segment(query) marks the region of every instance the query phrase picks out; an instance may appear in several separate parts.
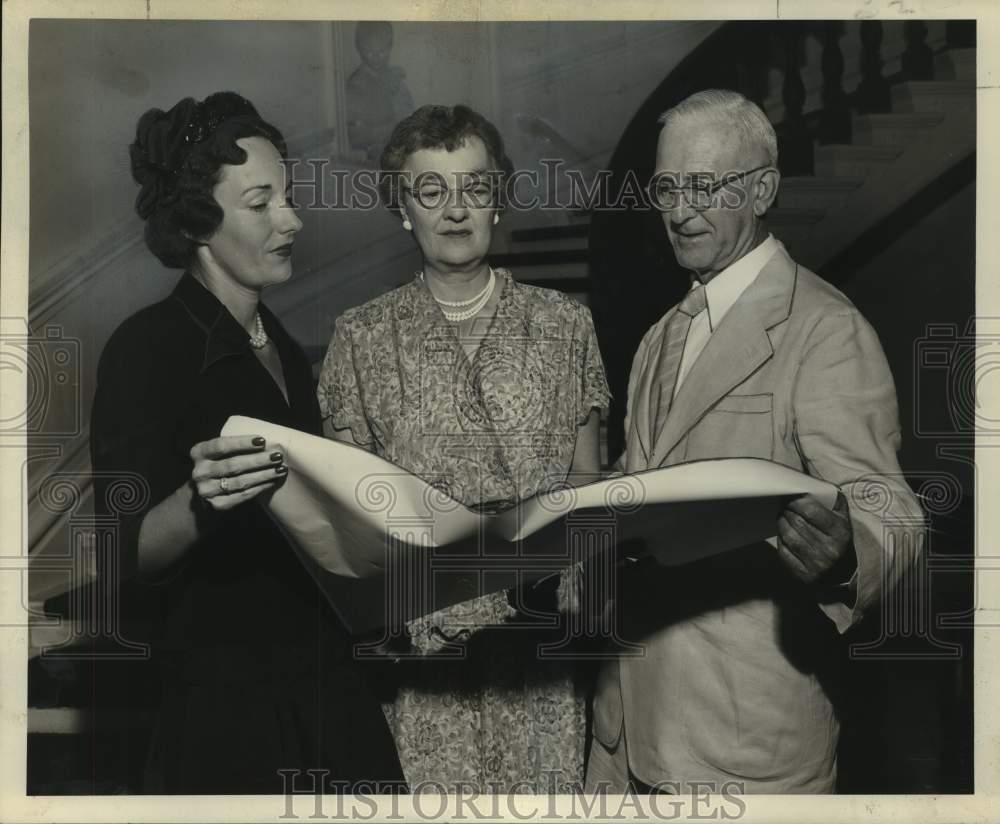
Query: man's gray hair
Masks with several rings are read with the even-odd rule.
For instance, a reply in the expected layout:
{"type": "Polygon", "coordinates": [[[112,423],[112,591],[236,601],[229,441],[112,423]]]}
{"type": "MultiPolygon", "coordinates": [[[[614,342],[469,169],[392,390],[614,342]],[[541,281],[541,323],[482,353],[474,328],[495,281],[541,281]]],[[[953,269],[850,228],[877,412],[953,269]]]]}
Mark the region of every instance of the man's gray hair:
{"type": "Polygon", "coordinates": [[[684,117],[699,115],[724,124],[728,128],[735,129],[746,150],[753,152],[757,150],[763,151],[769,165],[776,167],[778,158],[777,140],[774,128],[763,111],[755,104],[738,92],[718,89],[710,89],[695,93],[664,112],[657,121],[665,127],[684,117]]]}

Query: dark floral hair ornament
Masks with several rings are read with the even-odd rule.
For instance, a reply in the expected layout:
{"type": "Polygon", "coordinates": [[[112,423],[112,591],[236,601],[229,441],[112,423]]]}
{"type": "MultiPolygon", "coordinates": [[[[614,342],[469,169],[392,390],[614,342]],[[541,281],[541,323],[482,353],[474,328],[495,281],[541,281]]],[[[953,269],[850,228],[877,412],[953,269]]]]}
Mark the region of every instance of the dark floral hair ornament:
{"type": "Polygon", "coordinates": [[[156,210],[175,201],[178,194],[178,180],[185,165],[195,148],[213,135],[223,122],[238,117],[259,118],[257,111],[249,101],[235,93],[218,93],[199,103],[190,97],[182,100],[166,112],[157,108],[147,111],[139,121],[136,141],[130,148],[133,177],[141,187],[136,203],[136,209],[140,217],[145,220],[156,210]]]}
{"type": "Polygon", "coordinates": [[[243,138],[260,137],[270,142],[284,159],[287,155],[287,147],[280,130],[260,117],[252,103],[234,91],[221,91],[208,96],[200,103],[189,97],[182,100],[168,110],[150,109],[141,116],[137,125],[135,141],[129,147],[132,176],[141,187],[134,205],[144,224],[144,237],[149,250],[168,268],[188,268],[195,264],[199,247],[223,224],[224,211],[215,199],[214,189],[225,166],[245,164],[249,155],[238,143],[243,138]]]}
{"type": "Polygon", "coordinates": [[[224,94],[213,96],[215,105],[209,106],[204,103],[197,103],[192,117],[188,123],[183,136],[184,142],[188,145],[198,144],[213,134],[222,122],[229,119],[244,116],[254,118],[260,117],[253,105],[247,100],[237,95],[228,95],[224,94]]]}

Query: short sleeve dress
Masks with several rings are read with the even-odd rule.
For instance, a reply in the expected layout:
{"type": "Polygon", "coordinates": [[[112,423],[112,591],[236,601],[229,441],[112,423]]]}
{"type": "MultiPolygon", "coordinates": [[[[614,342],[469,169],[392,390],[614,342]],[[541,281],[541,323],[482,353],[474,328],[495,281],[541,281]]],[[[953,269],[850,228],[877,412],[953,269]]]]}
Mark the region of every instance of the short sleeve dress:
{"type": "MultiPolygon", "coordinates": [[[[322,415],[337,429],[349,428],[356,442],[443,489],[466,505],[506,506],[562,483],[571,467],[577,433],[594,409],[605,409],[610,396],[589,310],[562,293],[518,283],[506,270],[498,269],[500,296],[495,315],[474,332],[479,342],[472,359],[465,354],[453,325],[447,322],[420,277],[339,317],[320,377],[318,393],[322,415]]],[[[570,665],[537,656],[537,645],[559,633],[525,627],[506,593],[495,593],[429,615],[408,624],[413,646],[427,658],[401,663],[397,698],[387,710],[407,780],[415,790],[423,782],[473,785],[485,792],[518,786],[542,793],[570,786],[582,777],[586,703],[570,665]],[[462,661],[442,660],[433,654],[457,642],[464,644],[462,661]]]]}
{"type": "Polygon", "coordinates": [[[190,479],[192,445],[217,436],[230,414],[251,416],[317,434],[320,421],[310,367],[305,355],[265,306],[260,309],[265,329],[280,354],[288,400],[248,345],[248,336],[224,306],[188,273],[168,298],[133,315],[116,330],[102,353],[91,422],[96,511],[120,519],[115,561],[101,570],[106,584],[128,593],[127,628],[146,624],[160,689],[140,791],[162,793],[283,793],[286,787],[279,769],[300,771],[296,789],[311,787],[306,769],[326,770],[326,793],[359,781],[402,789],[402,773],[381,708],[351,659],[351,640],[266,512],[254,501],[225,512],[201,512],[203,536],[165,580],[156,584],[139,584],[135,576],[139,530],[146,512],[190,479]],[[123,495],[132,506],[120,506],[123,495]]]}

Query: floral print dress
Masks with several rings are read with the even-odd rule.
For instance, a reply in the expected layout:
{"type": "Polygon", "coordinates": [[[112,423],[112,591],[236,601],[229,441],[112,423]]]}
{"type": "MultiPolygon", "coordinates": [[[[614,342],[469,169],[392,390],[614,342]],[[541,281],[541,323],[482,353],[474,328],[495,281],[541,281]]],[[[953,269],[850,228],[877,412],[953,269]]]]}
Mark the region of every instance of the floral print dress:
{"type": "MultiPolygon", "coordinates": [[[[341,316],[318,379],[322,414],[337,430],[349,428],[356,442],[443,489],[466,505],[508,506],[563,481],[572,463],[577,432],[595,409],[607,408],[609,392],[589,310],[560,292],[520,284],[505,270],[497,269],[500,297],[494,315],[473,332],[479,343],[471,359],[420,277],[341,316]]],[[[459,783],[482,792],[563,790],[582,779],[586,703],[569,664],[537,655],[538,646],[559,632],[523,621],[504,591],[445,608],[406,625],[420,660],[401,663],[395,701],[386,708],[406,777],[415,791],[428,781],[454,791],[459,783]],[[460,658],[445,656],[460,646],[460,658]]]]}

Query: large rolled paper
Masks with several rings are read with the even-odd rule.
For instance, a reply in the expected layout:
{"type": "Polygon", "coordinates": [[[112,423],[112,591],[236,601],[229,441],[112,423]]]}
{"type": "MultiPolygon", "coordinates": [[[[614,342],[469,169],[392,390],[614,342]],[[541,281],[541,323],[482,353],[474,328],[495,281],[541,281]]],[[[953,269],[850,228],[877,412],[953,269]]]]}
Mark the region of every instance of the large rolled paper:
{"type": "Polygon", "coordinates": [[[221,435],[259,435],[282,447],[289,471],[282,486],[262,501],[344,621],[355,633],[392,625],[470,598],[536,580],[597,552],[620,552],[632,556],[650,555],[665,566],[683,564],[774,537],[778,514],[792,498],[811,493],[832,508],[838,491],[835,486],[773,462],[752,458],[712,459],[614,477],[577,487],[560,486],[498,514],[488,514],[466,507],[426,481],[361,448],[246,417],[234,416],[226,422],[221,435]]]}

